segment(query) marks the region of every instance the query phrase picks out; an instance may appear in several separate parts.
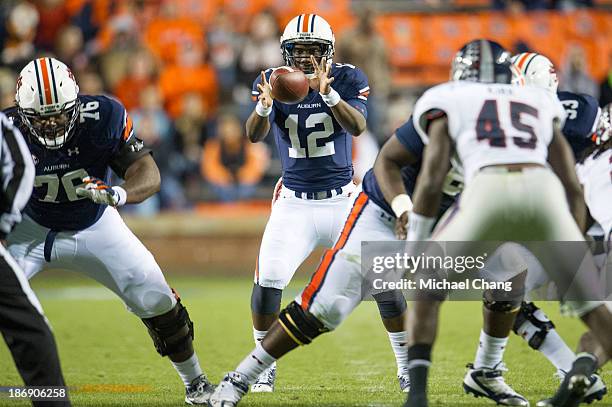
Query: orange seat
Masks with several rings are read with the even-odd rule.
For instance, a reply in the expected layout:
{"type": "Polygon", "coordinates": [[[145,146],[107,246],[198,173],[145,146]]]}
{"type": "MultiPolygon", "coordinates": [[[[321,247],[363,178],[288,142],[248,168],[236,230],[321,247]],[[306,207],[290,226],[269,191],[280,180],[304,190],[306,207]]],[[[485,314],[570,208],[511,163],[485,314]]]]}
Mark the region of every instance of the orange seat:
{"type": "Polygon", "coordinates": [[[350,6],[350,0],[336,0],[332,1],[326,0],[311,0],[307,2],[294,2],[293,13],[293,17],[294,17],[300,14],[316,14],[321,16],[330,24],[335,35],[354,25],[355,19],[350,6]]]}
{"type": "Polygon", "coordinates": [[[527,42],[531,48],[537,52],[541,53],[554,61],[563,52],[565,45],[566,32],[563,18],[559,13],[551,12],[533,12],[531,13],[513,17],[513,22],[516,38],[527,42]]]}
{"type": "Polygon", "coordinates": [[[482,20],[473,15],[459,14],[461,15],[434,15],[428,16],[424,23],[424,38],[431,44],[435,45],[437,48],[457,50],[466,43],[474,39],[482,37],[483,30],[482,27],[482,20]],[[436,44],[440,42],[444,44],[436,44]]]}
{"type": "Polygon", "coordinates": [[[422,26],[423,17],[416,15],[386,15],[377,17],[376,23],[377,29],[386,41],[391,63],[391,64],[399,67],[403,67],[426,64],[427,60],[427,42],[423,41],[422,26]]]}
{"type": "Polygon", "coordinates": [[[499,43],[506,48],[511,49],[513,44],[515,41],[515,34],[513,22],[504,14],[496,12],[490,13],[479,13],[478,16],[481,21],[482,37],[499,43]]]}

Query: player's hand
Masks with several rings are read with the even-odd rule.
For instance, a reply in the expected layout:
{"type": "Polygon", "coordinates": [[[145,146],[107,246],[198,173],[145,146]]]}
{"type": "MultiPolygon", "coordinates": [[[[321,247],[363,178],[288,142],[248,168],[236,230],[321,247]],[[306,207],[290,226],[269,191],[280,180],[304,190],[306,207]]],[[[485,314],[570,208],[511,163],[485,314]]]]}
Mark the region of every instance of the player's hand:
{"type": "Polygon", "coordinates": [[[270,108],[273,104],[273,100],[271,92],[271,87],[267,79],[264,71],[261,71],[261,83],[256,85],[260,93],[258,97],[259,100],[262,104],[264,108],[270,108]]]}
{"type": "Polygon", "coordinates": [[[96,203],[109,205],[115,207],[118,203],[120,198],[118,193],[99,179],[94,177],[86,177],[82,179],[86,186],[77,188],[76,192],[78,196],[85,197],[96,203]]]}
{"type": "Polygon", "coordinates": [[[334,78],[329,76],[331,69],[331,63],[327,62],[326,58],[322,58],[320,64],[317,63],[315,58],[311,54],[311,62],[314,68],[316,77],[319,81],[319,92],[324,95],[330,94],[331,88],[331,84],[334,80],[334,78]]]}
{"type": "Polygon", "coordinates": [[[395,228],[395,235],[398,240],[406,240],[407,236],[408,215],[408,211],[405,211],[400,217],[396,219],[395,228]]]}

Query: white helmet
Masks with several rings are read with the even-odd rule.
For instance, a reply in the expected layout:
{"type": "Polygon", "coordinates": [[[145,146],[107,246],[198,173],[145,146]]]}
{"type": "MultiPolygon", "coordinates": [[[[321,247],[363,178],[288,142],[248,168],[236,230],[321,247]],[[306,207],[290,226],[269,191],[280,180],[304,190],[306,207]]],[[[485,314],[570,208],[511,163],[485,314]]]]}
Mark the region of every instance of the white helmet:
{"type": "Polygon", "coordinates": [[[16,84],[16,102],[21,119],[38,142],[49,149],[57,149],[64,145],[73,133],[79,113],[80,102],[78,98],[79,88],[71,71],[65,64],[53,58],[39,58],[28,63],[21,72],[16,84]]]}
{"type": "Polygon", "coordinates": [[[286,65],[296,67],[300,69],[309,76],[315,72],[310,61],[310,54],[294,55],[295,44],[314,45],[318,45],[321,51],[313,54],[317,60],[324,58],[330,63],[334,53],[334,48],[335,38],[331,27],[324,18],[315,14],[302,14],[293,18],[286,26],[280,39],[282,54],[285,61],[286,65]]]}
{"type": "Polygon", "coordinates": [[[524,82],[519,84],[542,87],[554,93],[557,93],[558,83],[558,78],[553,64],[548,58],[540,54],[527,52],[516,55],[511,60],[521,74],[524,82]]]}

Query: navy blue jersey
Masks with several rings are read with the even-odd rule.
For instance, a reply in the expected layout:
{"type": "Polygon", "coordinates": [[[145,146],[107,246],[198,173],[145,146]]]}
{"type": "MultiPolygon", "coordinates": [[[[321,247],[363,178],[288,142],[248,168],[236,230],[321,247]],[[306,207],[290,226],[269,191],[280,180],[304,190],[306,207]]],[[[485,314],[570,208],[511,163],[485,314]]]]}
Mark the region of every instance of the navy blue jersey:
{"type": "MultiPolygon", "coordinates": [[[[414,126],[413,121],[411,116],[408,121],[395,131],[395,135],[403,146],[413,155],[418,159],[414,164],[402,167],[401,174],[404,185],[408,195],[412,197],[419,172],[421,167],[424,145],[414,126]]],[[[363,191],[367,194],[370,199],[391,215],[395,216],[389,204],[385,199],[381,191],[373,170],[371,168],[364,177],[362,184],[363,191]]],[[[451,195],[444,193],[442,199],[439,214],[440,217],[455,201],[456,195],[451,195]]],[[[460,181],[449,179],[447,188],[453,188],[458,193],[462,185],[460,181]]]]}
{"type": "MultiPolygon", "coordinates": [[[[329,190],[341,187],[351,182],[353,176],[352,155],[352,136],[335,119],[330,109],[323,101],[318,91],[311,89],[305,99],[298,104],[289,105],[274,101],[272,113],[269,118],[272,132],[281,158],[283,184],[289,189],[300,192],[315,192],[329,190]]],[[[368,79],[363,72],[352,65],[333,63],[329,77],[334,77],[333,87],[345,101],[367,117],[367,98],[369,91],[368,79]]],[[[258,76],[253,85],[252,95],[255,101],[259,93],[257,86],[262,79],[258,76]]],[[[273,69],[268,69],[265,73],[268,79],[272,73],[273,69]]]]}
{"type": "MultiPolygon", "coordinates": [[[[55,230],[82,230],[94,224],[102,215],[107,206],[94,203],[90,199],[77,196],[76,188],[84,185],[82,179],[87,176],[96,177],[110,184],[111,164],[121,149],[134,135],[131,122],[124,107],[117,100],[104,96],[78,96],[81,102],[80,118],[77,122],[74,135],[60,149],[48,149],[40,144],[32,137],[26,137],[36,168],[36,174],[33,192],[24,212],[42,226],[55,230]]],[[[21,121],[14,107],[6,112],[25,135],[29,135],[29,130],[21,121]]]]}
{"type": "Polygon", "coordinates": [[[563,91],[558,93],[558,97],[567,113],[566,120],[562,131],[569,143],[574,153],[575,159],[579,159],[583,151],[587,148],[592,145],[591,137],[596,127],[596,121],[599,115],[599,109],[598,102],[594,97],[584,94],[577,94],[570,92],[563,91]]]}

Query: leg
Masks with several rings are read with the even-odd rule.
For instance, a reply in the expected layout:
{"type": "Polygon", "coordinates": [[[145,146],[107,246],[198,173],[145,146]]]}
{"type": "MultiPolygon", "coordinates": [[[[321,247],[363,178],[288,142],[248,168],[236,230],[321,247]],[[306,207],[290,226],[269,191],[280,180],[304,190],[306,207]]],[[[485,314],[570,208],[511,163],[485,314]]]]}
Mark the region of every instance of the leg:
{"type": "Polygon", "coordinates": [[[203,373],[193,346],[193,324],[186,309],[167,283],[153,256],[127,227],[115,209],[108,207],[102,217],[92,226],[75,234],[58,234],[55,244],[57,253],[74,253],[76,248],[76,254],[68,268],[85,273],[116,293],[124,302],[129,310],[142,319],[148,330],[156,349],[161,356],[168,356],[187,389],[186,402],[190,404],[206,403],[212,387],[203,373]]]}
{"type": "MultiPolygon", "coordinates": [[[[65,387],[55,341],[52,333],[43,314],[39,303],[29,286],[26,279],[6,250],[2,247],[0,252],[0,330],[10,350],[18,370],[26,386],[58,386],[65,387]]],[[[33,401],[34,407],[71,406],[67,396],[64,401],[33,401]]]]}
{"type": "Polygon", "coordinates": [[[431,363],[431,356],[432,348],[436,338],[438,325],[439,309],[442,302],[434,300],[421,300],[415,302],[409,311],[406,327],[408,334],[408,366],[411,385],[410,393],[406,402],[405,407],[427,407],[427,388],[428,370],[431,363]]]}
{"type": "Polygon", "coordinates": [[[387,331],[391,345],[393,351],[396,359],[398,381],[402,392],[409,392],[410,386],[407,364],[407,334],[405,328],[406,310],[407,306],[406,301],[401,291],[389,291],[375,294],[372,295],[376,301],[383,324],[387,331]]]}
{"type": "MultiPolygon", "coordinates": [[[[271,215],[265,229],[256,265],[255,278],[251,299],[251,308],[253,324],[253,335],[256,343],[260,342],[265,336],[272,324],[278,317],[281,305],[282,291],[289,283],[298,267],[316,246],[317,240],[315,222],[312,212],[312,203],[296,198],[281,197],[273,206],[271,215]]],[[[276,375],[276,364],[270,366],[252,386],[252,392],[273,392],[276,375]]]]}

